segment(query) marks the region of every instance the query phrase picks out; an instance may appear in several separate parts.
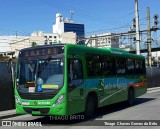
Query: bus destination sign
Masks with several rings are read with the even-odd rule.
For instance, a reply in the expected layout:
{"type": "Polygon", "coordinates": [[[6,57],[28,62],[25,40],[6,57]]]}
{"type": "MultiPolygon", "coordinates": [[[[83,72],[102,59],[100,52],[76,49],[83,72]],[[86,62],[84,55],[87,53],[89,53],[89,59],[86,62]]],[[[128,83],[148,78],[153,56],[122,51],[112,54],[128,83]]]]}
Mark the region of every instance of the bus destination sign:
{"type": "Polygon", "coordinates": [[[20,51],[19,57],[33,57],[42,56],[51,55],[55,55],[64,53],[64,46],[62,47],[63,46],[59,46],[57,47],[49,47],[43,48],[29,49],[24,50],[20,51]]]}

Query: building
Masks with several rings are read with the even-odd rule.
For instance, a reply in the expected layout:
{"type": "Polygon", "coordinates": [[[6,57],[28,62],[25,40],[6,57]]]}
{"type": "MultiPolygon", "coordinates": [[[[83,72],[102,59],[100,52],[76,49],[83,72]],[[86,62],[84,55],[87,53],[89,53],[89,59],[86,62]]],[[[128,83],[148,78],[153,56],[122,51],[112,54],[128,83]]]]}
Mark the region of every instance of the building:
{"type": "Polygon", "coordinates": [[[15,56],[17,57],[19,52],[21,49],[31,47],[37,45],[42,45],[62,43],[68,43],[75,44],[76,42],[76,33],[70,32],[62,33],[61,35],[57,33],[44,33],[41,31],[36,31],[32,33],[31,36],[27,36],[19,38],[15,40],[11,40],[13,41],[9,43],[10,47],[10,51],[13,52],[15,52],[15,56]]]}
{"type": "Polygon", "coordinates": [[[61,43],[66,44],[66,43],[75,44],[77,43],[77,37],[76,33],[72,32],[66,32],[62,34],[61,37],[61,43]]]}
{"type": "Polygon", "coordinates": [[[34,32],[30,35],[32,36],[25,36],[20,38],[13,42],[11,42],[9,43],[10,47],[10,50],[15,52],[15,56],[17,57],[19,52],[21,49],[30,47],[36,45],[43,45],[44,43],[44,37],[42,32],[34,32]]]}
{"type": "Polygon", "coordinates": [[[49,44],[60,43],[64,43],[64,44],[68,43],[72,44],[76,44],[76,33],[70,32],[65,32],[61,34],[61,35],[57,33],[45,33],[43,34],[44,38],[44,44],[49,44]]]}
{"type": "Polygon", "coordinates": [[[12,49],[11,48],[10,43],[17,42],[15,41],[23,40],[23,39],[27,37],[25,36],[18,36],[14,35],[16,36],[0,36],[0,56],[5,57],[10,57],[10,58],[14,57],[15,53],[16,52],[12,49]]]}
{"type": "Polygon", "coordinates": [[[17,35],[13,36],[14,35],[10,36],[0,36],[0,52],[4,52],[2,53],[11,51],[10,45],[8,45],[12,42],[16,42],[14,41],[20,40],[26,37],[27,36],[15,36],[17,35]]]}
{"type": "Polygon", "coordinates": [[[156,51],[158,52],[152,52],[152,66],[156,67],[160,67],[160,51],[156,51]]]}
{"type": "Polygon", "coordinates": [[[94,35],[90,36],[91,40],[90,41],[86,41],[87,46],[96,47],[101,48],[106,47],[119,48],[119,38],[112,35],[115,35],[112,33],[102,33],[104,34],[94,35]]]}
{"type": "Polygon", "coordinates": [[[41,31],[35,31],[29,36],[0,36],[0,40],[1,44],[0,45],[0,49],[1,55],[7,55],[11,53],[15,53],[14,56],[18,57],[18,53],[21,49],[31,47],[37,45],[44,45],[58,43],[67,43],[76,44],[77,40],[76,37],[76,33],[72,32],[66,32],[61,34],[61,35],[57,33],[44,33],[41,31]]]}
{"type": "MultiPolygon", "coordinates": [[[[57,13],[56,16],[56,21],[54,25],[53,26],[53,33],[44,33],[41,31],[37,31],[33,32],[30,36],[0,36],[0,49],[1,55],[7,55],[7,53],[12,53],[12,57],[14,52],[15,53],[14,57],[15,55],[17,58],[18,53],[21,49],[31,47],[37,45],[42,45],[58,43],[67,43],[76,44],[79,40],[77,39],[84,38],[84,24],[73,23],[73,21],[72,20],[67,18],[65,20],[60,13],[57,13]]],[[[79,42],[80,44],[84,44],[84,42],[79,42]]]]}
{"type": "MultiPolygon", "coordinates": [[[[65,20],[63,17],[60,13],[57,13],[56,16],[56,21],[54,25],[53,26],[53,33],[58,33],[60,35],[64,34],[62,33],[71,32],[76,33],[77,39],[77,40],[85,37],[85,31],[84,24],[81,24],[75,23],[70,19],[66,18],[65,20]]],[[[84,42],[80,42],[80,44],[84,44],[84,42]]]]}
{"type": "MultiPolygon", "coordinates": [[[[56,16],[56,21],[54,25],[53,26],[53,33],[44,33],[41,31],[37,31],[33,32],[30,36],[0,36],[0,51],[2,56],[5,55],[12,53],[12,57],[13,55],[17,57],[19,52],[21,49],[31,47],[37,45],[42,45],[58,43],[67,43],[76,44],[78,40],[79,41],[80,38],[84,38],[84,24],[73,23],[73,21],[72,20],[67,18],[65,20],[60,13],[57,13],[56,16]]],[[[84,42],[79,42],[80,44],[84,44],[84,42]]]]}
{"type": "Polygon", "coordinates": [[[61,38],[59,34],[55,33],[45,33],[43,34],[44,40],[44,44],[49,44],[60,43],[61,42],[61,38]]]}

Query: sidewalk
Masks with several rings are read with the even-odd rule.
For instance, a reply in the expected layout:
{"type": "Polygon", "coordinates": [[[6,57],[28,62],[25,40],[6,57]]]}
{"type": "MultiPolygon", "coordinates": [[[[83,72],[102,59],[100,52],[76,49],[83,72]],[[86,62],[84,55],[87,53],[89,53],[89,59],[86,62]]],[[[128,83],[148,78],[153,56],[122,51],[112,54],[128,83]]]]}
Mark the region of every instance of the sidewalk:
{"type": "Polygon", "coordinates": [[[160,91],[160,87],[155,87],[153,88],[149,88],[147,89],[147,93],[150,93],[160,91]]]}
{"type": "MultiPolygon", "coordinates": [[[[0,111],[0,119],[10,117],[18,116],[20,115],[16,114],[16,110],[14,109],[10,110],[4,111],[0,111]]],[[[153,88],[149,88],[147,89],[147,93],[150,93],[160,91],[160,87],[155,87],[153,88]]]]}
{"type": "Polygon", "coordinates": [[[9,117],[18,115],[16,114],[16,110],[14,109],[13,109],[12,110],[0,111],[0,119],[4,118],[5,117],[9,117]]]}

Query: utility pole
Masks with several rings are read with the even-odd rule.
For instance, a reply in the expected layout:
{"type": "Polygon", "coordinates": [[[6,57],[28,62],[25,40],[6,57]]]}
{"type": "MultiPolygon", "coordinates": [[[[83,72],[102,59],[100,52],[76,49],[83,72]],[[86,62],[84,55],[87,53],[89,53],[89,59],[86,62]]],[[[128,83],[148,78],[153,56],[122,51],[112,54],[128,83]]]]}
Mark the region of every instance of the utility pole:
{"type": "Polygon", "coordinates": [[[140,55],[140,37],[139,24],[139,18],[138,5],[138,0],[135,0],[135,13],[136,27],[136,54],[140,55]]]}
{"type": "Polygon", "coordinates": [[[150,9],[151,8],[147,7],[147,39],[148,53],[148,65],[150,68],[152,63],[152,59],[151,46],[151,35],[150,22],[150,9]]]}

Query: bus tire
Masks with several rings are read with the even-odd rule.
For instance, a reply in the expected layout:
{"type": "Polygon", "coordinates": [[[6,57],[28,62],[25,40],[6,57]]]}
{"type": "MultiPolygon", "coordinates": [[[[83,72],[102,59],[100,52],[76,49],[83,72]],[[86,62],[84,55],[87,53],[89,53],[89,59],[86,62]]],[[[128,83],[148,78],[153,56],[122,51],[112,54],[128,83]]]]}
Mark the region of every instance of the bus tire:
{"type": "Polygon", "coordinates": [[[134,104],[134,98],[135,100],[134,92],[133,88],[129,88],[128,93],[128,101],[127,101],[129,106],[133,106],[134,104]]]}
{"type": "Polygon", "coordinates": [[[86,118],[90,118],[94,115],[96,107],[96,104],[94,99],[95,97],[91,95],[89,95],[86,100],[85,109],[85,116],[86,118]]]}

